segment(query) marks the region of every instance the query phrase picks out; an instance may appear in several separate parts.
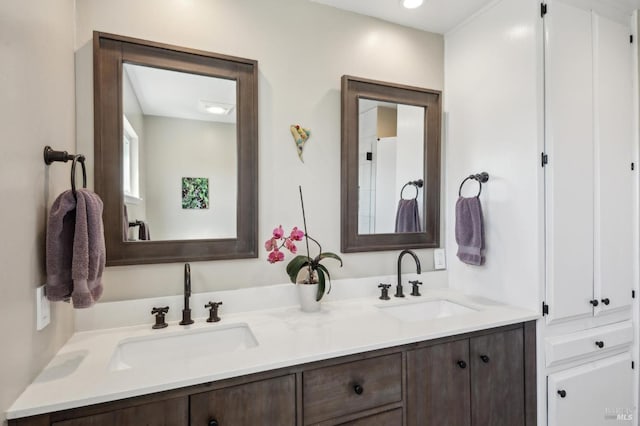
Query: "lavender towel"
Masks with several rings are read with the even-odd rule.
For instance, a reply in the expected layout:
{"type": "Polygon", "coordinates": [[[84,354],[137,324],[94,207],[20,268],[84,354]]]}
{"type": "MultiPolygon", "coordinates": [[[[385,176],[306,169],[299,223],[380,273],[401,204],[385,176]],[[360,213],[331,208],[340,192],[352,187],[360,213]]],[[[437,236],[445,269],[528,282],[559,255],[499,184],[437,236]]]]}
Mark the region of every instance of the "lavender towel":
{"type": "Polygon", "coordinates": [[[70,190],[65,191],[54,201],[49,217],[46,246],[47,292],[48,299],[54,301],[72,301],[74,308],[86,308],[92,306],[100,297],[103,291],[101,279],[106,259],[106,255],[102,217],[103,203],[96,193],[84,189],[77,189],[77,201],[70,190]]]}
{"type": "Polygon", "coordinates": [[[456,212],[455,235],[458,246],[457,256],[463,262],[472,265],[480,265],[484,264],[485,258],[482,252],[484,248],[484,230],[482,210],[479,198],[475,197],[468,198],[460,197],[456,203],[456,212]]]}
{"type": "Polygon", "coordinates": [[[421,232],[420,220],[417,199],[400,199],[398,206],[396,217],[395,232],[399,233],[416,232],[421,232]]]}

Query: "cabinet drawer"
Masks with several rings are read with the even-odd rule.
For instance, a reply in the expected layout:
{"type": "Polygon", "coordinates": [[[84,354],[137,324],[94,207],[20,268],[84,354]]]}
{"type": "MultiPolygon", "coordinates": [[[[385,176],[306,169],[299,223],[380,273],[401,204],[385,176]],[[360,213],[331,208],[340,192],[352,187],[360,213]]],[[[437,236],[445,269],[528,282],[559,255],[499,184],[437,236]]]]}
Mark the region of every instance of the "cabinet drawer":
{"type": "Polygon", "coordinates": [[[345,423],[342,423],[338,426],[395,426],[402,425],[402,408],[397,409],[366,417],[345,423]]]}
{"type": "Polygon", "coordinates": [[[546,366],[552,366],[566,360],[596,353],[613,348],[620,348],[631,344],[633,337],[633,328],[631,320],[623,322],[560,336],[555,336],[547,338],[545,342],[546,358],[546,366]]]}
{"type": "Polygon", "coordinates": [[[402,383],[401,374],[402,358],[400,353],[311,370],[303,372],[303,401],[304,423],[310,424],[325,420],[395,402],[402,401],[402,383]]]}

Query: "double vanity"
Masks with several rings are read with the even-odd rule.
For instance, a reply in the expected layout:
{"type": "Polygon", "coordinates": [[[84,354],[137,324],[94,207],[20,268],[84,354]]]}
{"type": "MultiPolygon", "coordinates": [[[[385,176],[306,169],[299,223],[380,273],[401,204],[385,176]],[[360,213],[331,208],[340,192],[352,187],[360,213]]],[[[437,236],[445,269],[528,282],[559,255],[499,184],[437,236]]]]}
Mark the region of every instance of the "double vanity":
{"type": "MultiPolygon", "coordinates": [[[[283,285],[193,295],[193,306],[204,306],[203,300],[224,300],[218,323],[207,322],[206,310],[194,310],[194,325],[182,326],[170,316],[168,328],[154,329],[150,311],[156,299],[104,303],[83,314],[97,329],[77,332],[9,410],[10,425],[110,425],[114,424],[217,425],[263,424],[282,425],[374,425],[475,424],[534,425],[536,417],[535,349],[535,313],[426,284],[421,296],[380,300],[377,283],[390,277],[374,277],[367,279],[335,281],[333,291],[318,313],[302,313],[295,301],[295,286],[283,285]],[[115,311],[132,318],[135,311],[145,311],[147,324],[110,328],[114,324],[96,319],[115,311]],[[268,309],[257,309],[245,297],[248,291],[268,309]]],[[[169,301],[180,305],[180,296],[169,301]]]]}

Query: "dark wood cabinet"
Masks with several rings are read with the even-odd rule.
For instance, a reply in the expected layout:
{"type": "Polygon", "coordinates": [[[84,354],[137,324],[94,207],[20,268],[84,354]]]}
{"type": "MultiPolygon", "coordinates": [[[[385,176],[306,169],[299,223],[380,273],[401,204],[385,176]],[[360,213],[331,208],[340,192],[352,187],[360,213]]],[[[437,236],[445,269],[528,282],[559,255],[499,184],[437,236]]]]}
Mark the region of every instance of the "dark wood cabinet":
{"type": "Polygon", "coordinates": [[[536,421],[535,326],[534,321],[357,354],[212,382],[169,391],[8,421],[10,426],[126,426],[130,425],[177,426],[243,426],[263,425],[292,426],[405,426],[445,425],[450,426],[534,426],[536,421]]]}
{"type": "Polygon", "coordinates": [[[198,425],[207,426],[214,420],[216,426],[244,426],[265,425],[294,426],[296,422],[296,411],[295,374],[281,377],[259,381],[197,394],[190,396],[190,407],[191,425],[198,425]]]}
{"type": "Polygon", "coordinates": [[[386,404],[402,401],[402,353],[396,353],[389,355],[319,368],[303,372],[303,408],[305,424],[313,424],[326,420],[382,406],[386,404]]]}
{"type": "Polygon", "coordinates": [[[523,335],[522,330],[512,330],[469,339],[470,354],[471,392],[471,425],[515,426],[525,425],[524,369],[523,335]]]}
{"type": "Polygon", "coordinates": [[[437,345],[407,352],[407,402],[408,412],[407,425],[413,426],[436,425],[459,426],[470,426],[470,378],[468,362],[469,356],[469,349],[468,340],[461,340],[437,345]]]}
{"type": "Polygon", "coordinates": [[[174,398],[167,400],[159,401],[106,412],[62,421],[55,421],[50,424],[53,426],[103,426],[126,425],[151,426],[186,426],[189,424],[188,415],[188,404],[186,398],[174,398]]]}
{"type": "MultiPolygon", "coordinates": [[[[524,333],[523,328],[497,332],[436,345],[407,352],[407,376],[408,384],[407,407],[407,425],[414,426],[433,424],[445,424],[449,426],[474,426],[478,425],[509,426],[528,425],[525,408],[525,366],[524,333]]],[[[529,383],[530,387],[536,383],[529,383]]]]}

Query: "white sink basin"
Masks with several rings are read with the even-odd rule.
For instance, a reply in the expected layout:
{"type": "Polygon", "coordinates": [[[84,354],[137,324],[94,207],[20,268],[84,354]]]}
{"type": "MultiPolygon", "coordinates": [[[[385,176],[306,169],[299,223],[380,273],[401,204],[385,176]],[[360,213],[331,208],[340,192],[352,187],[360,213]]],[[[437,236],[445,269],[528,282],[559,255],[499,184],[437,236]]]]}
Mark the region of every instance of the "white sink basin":
{"type": "Polygon", "coordinates": [[[234,324],[230,325],[217,325],[212,327],[193,330],[177,330],[173,332],[160,332],[163,334],[124,339],[118,345],[112,357],[109,368],[113,371],[152,366],[157,367],[164,364],[186,362],[196,359],[214,356],[221,354],[241,351],[257,346],[258,342],[247,324],[234,324]]]}
{"type": "Polygon", "coordinates": [[[402,321],[411,322],[422,321],[443,318],[477,312],[477,310],[451,301],[442,299],[443,300],[434,300],[418,302],[409,302],[401,304],[389,305],[379,305],[377,306],[381,311],[402,321]]]}

